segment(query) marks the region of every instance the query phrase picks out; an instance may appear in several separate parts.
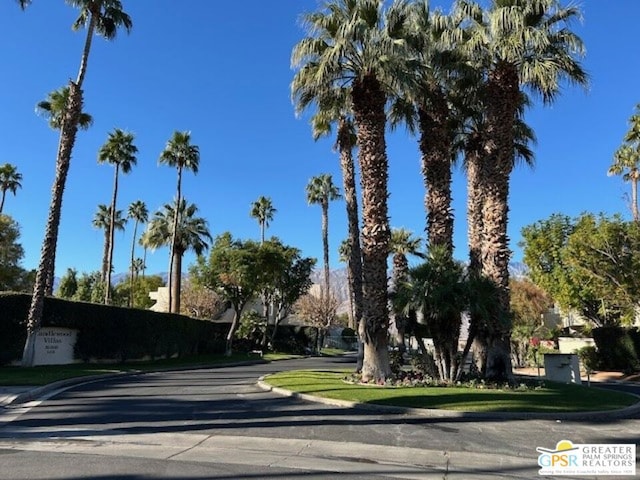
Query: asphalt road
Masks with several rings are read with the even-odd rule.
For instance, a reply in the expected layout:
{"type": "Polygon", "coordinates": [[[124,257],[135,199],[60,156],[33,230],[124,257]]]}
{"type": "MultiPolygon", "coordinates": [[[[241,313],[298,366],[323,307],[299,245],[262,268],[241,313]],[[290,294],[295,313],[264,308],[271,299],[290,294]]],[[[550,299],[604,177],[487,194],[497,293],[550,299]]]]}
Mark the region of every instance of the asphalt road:
{"type": "Polygon", "coordinates": [[[637,443],[640,439],[640,415],[630,419],[585,419],[579,421],[484,419],[461,416],[426,416],[374,412],[306,402],[259,389],[255,384],[260,375],[288,369],[342,369],[352,367],[340,358],[308,359],[254,365],[150,374],[112,379],[73,387],[43,401],[5,409],[0,415],[0,479],[128,479],[249,479],[344,478],[351,479],[396,478],[416,479],[539,478],[536,447],[554,448],[557,442],[564,439],[577,443],[637,443]]]}

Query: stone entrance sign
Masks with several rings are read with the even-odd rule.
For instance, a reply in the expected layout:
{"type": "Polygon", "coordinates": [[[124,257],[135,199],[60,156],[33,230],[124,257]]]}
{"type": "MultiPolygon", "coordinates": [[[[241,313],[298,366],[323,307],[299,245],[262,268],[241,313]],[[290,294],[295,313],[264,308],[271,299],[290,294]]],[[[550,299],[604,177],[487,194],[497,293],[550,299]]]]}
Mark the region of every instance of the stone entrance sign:
{"type": "Polygon", "coordinates": [[[37,334],[35,344],[34,365],[57,365],[74,363],[74,348],[77,336],[77,330],[55,327],[42,328],[37,334]]]}

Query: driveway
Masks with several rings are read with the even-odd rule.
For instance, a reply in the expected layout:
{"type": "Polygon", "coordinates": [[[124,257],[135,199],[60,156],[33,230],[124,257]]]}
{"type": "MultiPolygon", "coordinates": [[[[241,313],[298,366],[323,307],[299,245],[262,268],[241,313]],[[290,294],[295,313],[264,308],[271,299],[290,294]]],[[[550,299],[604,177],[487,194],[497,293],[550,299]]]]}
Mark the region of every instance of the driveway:
{"type": "Polygon", "coordinates": [[[312,358],[263,364],[150,374],[112,379],[72,387],[43,401],[7,408],[0,416],[0,477],[16,479],[140,479],[189,478],[193,479],[328,478],[406,478],[411,479],[538,478],[536,447],[554,448],[558,441],[567,439],[575,443],[637,443],[640,430],[640,418],[580,421],[484,419],[461,416],[428,417],[408,414],[395,414],[338,407],[284,397],[256,388],[257,377],[277,371],[295,369],[341,369],[353,367],[342,358],[312,358]]]}

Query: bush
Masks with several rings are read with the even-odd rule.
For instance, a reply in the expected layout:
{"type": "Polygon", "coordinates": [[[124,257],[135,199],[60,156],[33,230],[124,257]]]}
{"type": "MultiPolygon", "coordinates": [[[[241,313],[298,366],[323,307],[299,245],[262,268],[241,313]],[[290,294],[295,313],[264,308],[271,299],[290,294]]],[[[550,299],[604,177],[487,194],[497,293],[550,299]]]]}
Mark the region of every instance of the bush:
{"type": "MultiPolygon", "coordinates": [[[[197,320],[181,315],[71,301],[55,298],[45,298],[42,327],[60,327],[78,329],[78,336],[75,348],[76,357],[85,361],[92,359],[119,360],[138,359],[148,356],[152,358],[187,355],[201,353],[223,353],[228,325],[197,320]]],[[[24,294],[2,293],[0,297],[0,329],[3,333],[0,337],[0,365],[20,359],[26,338],[26,321],[31,296],[24,294]]]]}
{"type": "Polygon", "coordinates": [[[596,348],[592,346],[587,346],[577,350],[577,354],[587,372],[592,372],[600,368],[600,359],[596,348]]]}
{"type": "Polygon", "coordinates": [[[593,329],[593,337],[596,343],[600,362],[600,368],[607,370],[625,371],[623,372],[638,370],[640,367],[640,360],[638,356],[638,348],[639,344],[638,340],[638,331],[634,329],[627,329],[615,326],[603,327],[593,329]]]}

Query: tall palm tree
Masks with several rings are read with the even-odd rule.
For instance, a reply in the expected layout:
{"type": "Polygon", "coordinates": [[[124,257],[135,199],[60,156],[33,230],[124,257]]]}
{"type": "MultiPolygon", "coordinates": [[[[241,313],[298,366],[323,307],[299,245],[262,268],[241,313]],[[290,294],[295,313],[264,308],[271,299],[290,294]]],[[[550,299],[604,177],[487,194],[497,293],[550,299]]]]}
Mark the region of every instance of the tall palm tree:
{"type": "Polygon", "coordinates": [[[632,216],[634,221],[639,221],[640,217],[638,207],[638,182],[640,179],[640,103],[636,107],[636,113],[629,119],[630,127],[629,131],[625,134],[624,143],[614,154],[614,161],[608,171],[608,175],[621,175],[623,180],[631,183],[632,196],[631,197],[631,204],[632,216]]]}
{"type": "MultiPolygon", "coordinates": [[[[68,107],[70,90],[67,85],[49,93],[46,99],[40,102],[36,106],[36,113],[41,116],[47,119],[50,127],[55,130],[61,130],[63,121],[68,107]]],[[[49,252],[49,264],[47,267],[45,282],[45,295],[52,296],[54,278],[56,247],[59,223],[59,216],[58,223],[51,222],[53,245],[49,252]]],[[[78,128],[85,130],[89,128],[93,123],[93,119],[91,115],[85,112],[81,112],[78,118],[78,128]]]]}
{"type": "Polygon", "coordinates": [[[250,216],[258,221],[260,227],[261,239],[261,244],[264,244],[265,234],[265,228],[268,228],[269,222],[273,220],[274,215],[277,211],[273,206],[271,198],[269,197],[260,196],[258,199],[251,204],[250,216]]]}
{"type": "MultiPolygon", "coordinates": [[[[420,252],[421,244],[420,238],[414,237],[412,232],[403,228],[395,229],[391,229],[390,248],[389,252],[392,256],[392,267],[390,296],[393,298],[393,296],[403,283],[409,279],[409,265],[407,255],[413,255],[424,259],[424,255],[420,252]]],[[[392,300],[391,305],[391,311],[396,327],[398,334],[398,341],[401,351],[404,351],[404,336],[409,318],[400,308],[395,308],[396,304],[392,300]]]]}
{"type": "Polygon", "coordinates": [[[341,198],[338,187],[333,183],[332,176],[328,174],[324,174],[318,176],[312,177],[306,187],[307,199],[309,204],[317,204],[321,206],[322,214],[322,235],[323,249],[324,287],[323,296],[327,299],[331,296],[330,283],[329,252],[328,227],[328,211],[330,202],[341,198]]]}
{"type": "MultiPolygon", "coordinates": [[[[175,131],[160,156],[159,163],[164,164],[177,169],[177,184],[176,205],[182,205],[182,194],[181,189],[182,177],[182,173],[184,169],[191,171],[196,175],[198,172],[200,158],[199,147],[191,144],[191,139],[190,132],[183,132],[175,131]]],[[[174,264],[177,260],[173,258],[177,254],[176,237],[177,227],[180,220],[181,209],[178,209],[178,215],[173,217],[172,239],[170,249],[169,288],[169,304],[170,312],[174,312],[179,313],[179,308],[180,298],[176,299],[172,297],[173,290],[171,282],[174,276],[172,271],[174,264]],[[174,308],[177,304],[178,308],[174,308]]]]}
{"type": "Polygon", "coordinates": [[[387,199],[388,168],[385,137],[386,117],[385,107],[389,92],[394,88],[394,83],[406,74],[403,35],[407,25],[407,1],[397,0],[385,12],[383,0],[332,0],[325,2],[319,11],[306,14],[303,18],[307,36],[294,47],[291,61],[297,70],[292,85],[293,98],[297,102],[306,97],[319,98],[328,90],[342,86],[350,88],[351,105],[357,131],[363,202],[362,254],[363,258],[363,320],[366,324],[364,342],[364,362],[362,372],[363,380],[381,380],[390,375],[387,345],[388,314],[386,261],[388,252],[389,234],[387,199]]]}
{"type": "Polygon", "coordinates": [[[6,192],[9,191],[15,196],[18,188],[21,188],[22,174],[19,173],[16,166],[8,163],[0,165],[0,188],[1,192],[0,207],[0,214],[2,213],[5,201],[6,192]]]}
{"type": "Polygon", "coordinates": [[[333,124],[336,124],[336,141],[334,147],[339,153],[348,225],[348,244],[344,248],[344,253],[349,255],[346,259],[352,308],[351,314],[352,328],[357,329],[361,326],[363,296],[362,289],[362,254],[360,242],[359,218],[353,151],[356,146],[357,141],[353,117],[351,113],[350,94],[348,88],[334,88],[324,92],[319,98],[314,96],[299,99],[296,109],[298,114],[309,107],[311,102],[316,102],[317,110],[311,121],[314,141],[331,134],[333,124]]]}
{"type": "Polygon", "coordinates": [[[135,258],[135,246],[137,234],[137,230],[139,223],[146,223],[148,220],[149,213],[145,203],[142,200],[138,200],[131,203],[128,208],[127,216],[134,220],[134,230],[132,239],[131,254],[131,266],[130,293],[129,306],[133,308],[134,270],[136,273],[141,269],[143,272],[144,263],[144,259],[139,259],[142,265],[139,269],[134,268],[135,258]]]}
{"type": "Polygon", "coordinates": [[[114,241],[115,219],[118,188],[119,173],[128,174],[137,161],[136,154],[139,150],[133,143],[134,135],[117,128],[110,133],[106,142],[100,149],[98,155],[98,163],[107,163],[114,166],[114,180],[111,206],[110,210],[111,214],[111,218],[109,232],[109,244],[108,261],[105,282],[105,304],[110,304],[111,288],[111,275],[114,246],[114,241]]]}
{"type": "Polygon", "coordinates": [[[100,203],[92,221],[93,227],[104,230],[105,237],[104,242],[102,262],[101,273],[101,278],[102,282],[106,282],[109,277],[106,271],[111,267],[108,260],[109,254],[110,236],[112,221],[115,230],[123,231],[127,221],[127,219],[122,217],[123,212],[120,210],[116,211],[114,216],[112,215],[110,206],[100,203]]]}
{"type": "Polygon", "coordinates": [[[81,117],[83,102],[82,88],[86,74],[88,60],[94,32],[108,40],[113,39],[121,26],[128,32],[132,26],[131,18],[123,11],[121,0],[66,0],[69,4],[80,9],[80,13],[73,25],[74,31],[86,26],[87,32],[76,81],[69,81],[69,96],[60,130],[60,137],[57,154],[55,179],[52,190],[52,196],[39,265],[37,270],[33,294],[27,321],[27,334],[22,364],[27,367],[33,365],[35,335],[41,323],[46,286],[50,271],[54,268],[54,259],[62,205],[62,199],[72,153],[81,117]]]}
{"type": "Polygon", "coordinates": [[[465,0],[456,0],[454,16],[465,21],[459,22],[464,28],[449,30],[444,34],[460,46],[484,79],[481,86],[486,116],[485,160],[480,170],[481,187],[484,193],[483,212],[482,273],[498,286],[499,294],[494,317],[495,323],[491,332],[487,332],[487,358],[485,375],[490,378],[511,376],[510,349],[509,294],[509,274],[508,269],[510,253],[507,231],[509,180],[513,166],[515,125],[523,100],[523,90],[527,89],[541,96],[545,103],[550,103],[558,96],[562,80],[583,85],[587,83],[587,76],[578,60],[584,53],[582,40],[569,29],[570,21],[580,16],[580,9],[574,5],[563,7],[558,0],[494,0],[486,11],[476,2],[465,0]]]}
{"type": "Polygon", "coordinates": [[[176,203],[165,204],[162,210],[156,212],[148,224],[146,241],[150,247],[155,248],[173,245],[172,266],[171,271],[174,278],[169,282],[173,291],[173,303],[171,311],[180,312],[181,273],[182,269],[182,257],[189,249],[200,255],[207,249],[212,238],[208,229],[206,220],[200,217],[195,216],[198,209],[194,204],[187,204],[183,198],[176,210],[176,203]],[[179,220],[177,227],[175,221],[176,216],[179,220]]]}
{"type": "Polygon", "coordinates": [[[146,267],[147,249],[152,248],[149,241],[149,233],[146,229],[141,235],[137,243],[143,248],[142,267],[142,275],[144,279],[145,273],[147,266],[146,267]]]}

